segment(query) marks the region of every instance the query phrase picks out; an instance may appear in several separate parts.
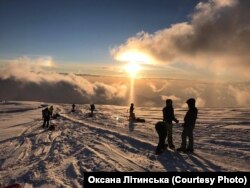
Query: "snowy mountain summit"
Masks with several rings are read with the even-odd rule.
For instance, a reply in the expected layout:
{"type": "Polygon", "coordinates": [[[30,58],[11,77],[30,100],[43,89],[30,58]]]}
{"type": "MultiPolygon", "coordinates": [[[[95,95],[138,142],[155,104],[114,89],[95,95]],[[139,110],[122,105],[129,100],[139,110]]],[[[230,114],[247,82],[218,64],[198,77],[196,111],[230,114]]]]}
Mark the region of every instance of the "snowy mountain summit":
{"type": "MultiPolygon", "coordinates": [[[[200,108],[194,133],[194,140],[195,154],[188,154],[174,151],[169,149],[160,155],[155,155],[155,149],[157,145],[158,139],[154,124],[162,120],[162,108],[136,108],[135,112],[138,117],[144,118],[147,122],[139,123],[132,123],[128,121],[128,107],[105,105],[97,105],[93,117],[89,117],[89,105],[76,104],[75,112],[71,112],[71,104],[53,104],[54,110],[59,116],[50,120],[50,125],[55,125],[55,130],[43,129],[42,111],[47,105],[40,102],[11,102],[3,101],[0,105],[0,152],[0,183],[6,185],[14,183],[19,183],[27,187],[82,187],[83,177],[84,172],[113,171],[129,172],[184,171],[250,171],[250,165],[250,108],[200,108]]],[[[179,124],[173,124],[173,140],[176,147],[180,146],[183,119],[187,109],[176,109],[176,117],[180,120],[179,124]]]]}

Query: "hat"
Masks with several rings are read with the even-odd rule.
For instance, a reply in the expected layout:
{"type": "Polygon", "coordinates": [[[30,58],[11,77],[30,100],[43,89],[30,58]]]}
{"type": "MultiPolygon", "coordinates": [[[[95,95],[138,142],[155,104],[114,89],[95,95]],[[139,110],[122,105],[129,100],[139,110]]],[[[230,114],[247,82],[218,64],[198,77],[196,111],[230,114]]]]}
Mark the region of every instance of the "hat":
{"type": "Polygon", "coordinates": [[[171,99],[167,99],[166,102],[168,104],[172,104],[172,100],[171,99]]]}
{"type": "Polygon", "coordinates": [[[194,106],[195,102],[195,99],[193,98],[191,98],[186,101],[187,104],[191,104],[192,105],[193,104],[194,106]]]}

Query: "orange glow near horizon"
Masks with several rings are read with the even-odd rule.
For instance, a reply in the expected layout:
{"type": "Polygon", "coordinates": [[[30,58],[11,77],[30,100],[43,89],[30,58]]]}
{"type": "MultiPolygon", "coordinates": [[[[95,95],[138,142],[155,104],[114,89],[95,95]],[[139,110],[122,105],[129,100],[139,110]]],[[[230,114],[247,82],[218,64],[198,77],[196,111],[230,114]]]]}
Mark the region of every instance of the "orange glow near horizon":
{"type": "Polygon", "coordinates": [[[124,68],[130,76],[131,78],[135,78],[140,70],[141,70],[141,66],[139,64],[135,63],[128,63],[128,64],[124,66],[124,68]]]}
{"type": "Polygon", "coordinates": [[[128,104],[133,103],[135,103],[135,93],[134,89],[135,79],[137,78],[138,74],[142,69],[142,65],[145,64],[151,64],[152,62],[152,58],[151,60],[150,56],[143,52],[136,50],[129,50],[131,51],[127,51],[119,53],[116,57],[116,58],[118,61],[127,62],[127,64],[122,68],[127,72],[130,77],[131,81],[130,82],[130,94],[128,104]]]}
{"type": "Polygon", "coordinates": [[[53,67],[53,64],[51,60],[46,60],[43,64],[43,66],[48,67],[53,67]]]}

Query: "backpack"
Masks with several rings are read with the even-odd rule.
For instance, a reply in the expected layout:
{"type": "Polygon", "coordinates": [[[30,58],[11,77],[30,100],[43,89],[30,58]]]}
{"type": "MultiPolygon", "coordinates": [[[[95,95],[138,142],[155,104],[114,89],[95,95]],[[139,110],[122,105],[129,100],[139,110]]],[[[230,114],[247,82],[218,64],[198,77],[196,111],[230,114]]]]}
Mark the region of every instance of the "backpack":
{"type": "Polygon", "coordinates": [[[47,107],[46,109],[42,110],[42,117],[45,118],[49,118],[50,117],[50,113],[47,107]]]}

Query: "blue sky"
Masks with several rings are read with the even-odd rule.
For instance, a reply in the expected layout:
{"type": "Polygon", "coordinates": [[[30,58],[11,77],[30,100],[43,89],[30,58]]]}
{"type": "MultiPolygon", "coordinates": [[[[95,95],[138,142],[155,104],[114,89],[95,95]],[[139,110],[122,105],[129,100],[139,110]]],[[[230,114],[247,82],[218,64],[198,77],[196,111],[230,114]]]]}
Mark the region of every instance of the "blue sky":
{"type": "Polygon", "coordinates": [[[51,57],[58,63],[73,63],[88,64],[95,63],[106,64],[114,61],[110,55],[109,50],[114,47],[123,43],[130,37],[141,31],[145,31],[151,33],[170,26],[171,24],[184,21],[189,19],[188,15],[194,10],[197,0],[177,0],[179,1],[168,0],[75,0],[0,0],[0,59],[13,59],[22,56],[27,56],[33,58],[46,56],[51,57]]]}
{"type": "MultiPolygon", "coordinates": [[[[138,63],[144,62],[136,77],[156,77],[190,79],[200,79],[218,81],[234,81],[249,80],[249,52],[250,20],[245,18],[249,16],[250,2],[242,0],[230,0],[226,1],[214,0],[97,0],[0,0],[0,67],[9,62],[18,61],[48,65],[52,71],[120,76],[128,75],[123,66],[131,62],[138,63]]],[[[133,70],[133,66],[128,69],[133,70]]]]}

